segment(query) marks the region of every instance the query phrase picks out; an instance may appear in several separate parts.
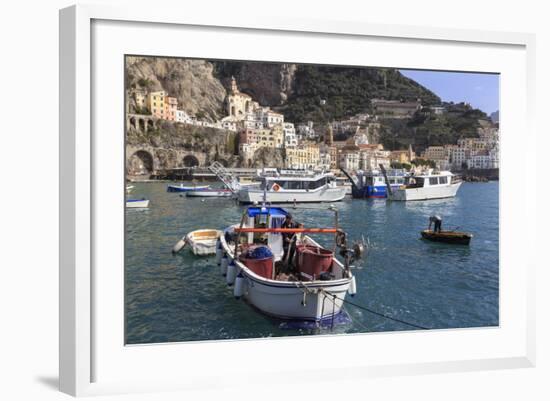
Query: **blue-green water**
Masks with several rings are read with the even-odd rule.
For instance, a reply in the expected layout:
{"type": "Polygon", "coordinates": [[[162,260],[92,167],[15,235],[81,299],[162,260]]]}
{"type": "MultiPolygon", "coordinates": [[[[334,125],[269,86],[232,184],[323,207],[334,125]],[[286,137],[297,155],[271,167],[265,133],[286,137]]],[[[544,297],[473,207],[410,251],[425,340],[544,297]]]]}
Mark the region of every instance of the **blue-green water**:
{"type": "MultiPolygon", "coordinates": [[[[464,183],[454,199],[413,202],[389,202],[385,200],[346,200],[336,204],[340,215],[340,225],[348,232],[350,239],[358,239],[362,235],[369,238],[371,244],[368,256],[354,272],[357,280],[357,293],[353,302],[393,317],[430,328],[448,328],[496,326],[499,322],[498,182],[484,183],[464,183]],[[429,242],[419,239],[421,230],[425,228],[431,214],[438,214],[444,218],[443,229],[456,227],[475,234],[470,246],[456,246],[429,242]]],[[[201,228],[222,228],[239,221],[243,208],[231,200],[190,198],[166,191],[167,183],[137,183],[131,197],[151,199],[149,210],[126,210],[126,343],[144,343],[267,337],[330,333],[329,328],[311,330],[283,328],[280,322],[265,317],[243,302],[235,300],[221,275],[213,257],[196,257],[186,250],[175,256],[171,256],[171,247],[187,232],[201,228]]],[[[371,314],[351,306],[346,306],[352,322],[335,327],[331,332],[342,333],[411,330],[409,326],[371,314]]],[[[307,226],[333,226],[333,212],[297,209],[291,213],[307,226]]],[[[331,240],[320,236],[321,242],[331,240]]]]}

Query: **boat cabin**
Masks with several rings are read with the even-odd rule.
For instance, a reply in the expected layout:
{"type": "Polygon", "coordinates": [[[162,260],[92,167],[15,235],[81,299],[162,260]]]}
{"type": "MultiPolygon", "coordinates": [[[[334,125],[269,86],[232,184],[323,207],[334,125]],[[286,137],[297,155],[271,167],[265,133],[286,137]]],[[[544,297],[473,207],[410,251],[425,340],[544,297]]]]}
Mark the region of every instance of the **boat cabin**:
{"type": "Polygon", "coordinates": [[[288,176],[268,177],[264,177],[260,185],[260,189],[264,191],[264,189],[277,191],[282,190],[300,190],[309,191],[318,189],[327,185],[331,187],[336,187],[336,182],[335,177],[327,174],[321,174],[323,175],[307,176],[288,176]]]}
{"type": "Polygon", "coordinates": [[[453,176],[450,172],[442,172],[438,174],[433,174],[414,176],[410,176],[405,178],[405,184],[406,188],[420,188],[451,185],[453,176]]]}

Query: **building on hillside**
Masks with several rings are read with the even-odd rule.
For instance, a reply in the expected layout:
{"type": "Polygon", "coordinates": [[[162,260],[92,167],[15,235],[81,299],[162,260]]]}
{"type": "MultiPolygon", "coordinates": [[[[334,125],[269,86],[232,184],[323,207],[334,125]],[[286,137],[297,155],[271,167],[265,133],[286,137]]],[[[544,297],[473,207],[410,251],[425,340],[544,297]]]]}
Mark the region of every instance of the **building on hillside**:
{"type": "Polygon", "coordinates": [[[296,128],[296,130],[297,136],[299,140],[313,139],[317,138],[317,135],[314,128],[314,123],[311,121],[306,122],[308,123],[302,124],[298,124],[296,128]]]}
{"type": "Polygon", "coordinates": [[[420,99],[414,102],[402,102],[397,100],[371,99],[371,105],[374,111],[377,115],[381,115],[386,117],[401,118],[406,118],[412,116],[416,111],[421,109],[422,107],[420,99]]]}
{"type": "Polygon", "coordinates": [[[192,119],[190,117],[184,110],[178,110],[180,109],[176,110],[176,114],[175,121],[177,122],[190,124],[192,123],[192,119]]]}
{"type": "Polygon", "coordinates": [[[294,147],[298,145],[298,140],[296,135],[296,131],[293,123],[285,122],[283,125],[284,139],[285,147],[294,147]]]}
{"type": "Polygon", "coordinates": [[[422,154],[422,158],[430,160],[437,160],[448,159],[446,150],[444,146],[428,146],[422,154]]]}
{"type": "Polygon", "coordinates": [[[158,118],[165,119],[165,105],[166,91],[155,91],[148,93],[147,98],[147,106],[149,110],[153,116],[158,118]]]}
{"type": "Polygon", "coordinates": [[[445,111],[445,107],[441,105],[437,105],[435,106],[430,106],[429,108],[434,114],[439,115],[443,114],[445,111]]]}
{"type": "Polygon", "coordinates": [[[177,105],[178,103],[177,98],[173,97],[166,96],[165,99],[164,106],[165,104],[165,111],[164,115],[165,115],[164,119],[171,121],[176,121],[177,105]]]}
{"type": "Polygon", "coordinates": [[[294,148],[289,148],[285,150],[286,156],[286,167],[292,169],[312,169],[318,167],[320,164],[320,151],[319,146],[310,144],[302,144],[294,148]]]}
{"type": "Polygon", "coordinates": [[[256,144],[258,141],[258,131],[254,129],[246,128],[239,131],[239,143],[242,144],[256,144]]]}
{"type": "Polygon", "coordinates": [[[284,139],[284,135],[283,130],[281,126],[276,126],[272,129],[264,128],[265,129],[256,130],[257,134],[257,138],[256,141],[259,147],[279,148],[283,147],[284,139]]]}
{"type": "Polygon", "coordinates": [[[252,97],[248,95],[239,91],[235,78],[231,76],[231,83],[226,99],[226,113],[236,121],[241,121],[245,119],[246,113],[253,111],[253,102],[252,97]]]}
{"type": "Polygon", "coordinates": [[[148,110],[147,99],[147,93],[143,90],[133,89],[130,94],[134,100],[136,110],[135,110],[137,114],[145,114],[146,110],[147,108],[148,110]]]}
{"type": "Polygon", "coordinates": [[[232,131],[237,131],[237,123],[234,121],[235,120],[223,118],[221,122],[221,127],[224,129],[232,131]]]}
{"type": "Polygon", "coordinates": [[[391,151],[390,156],[390,161],[393,162],[401,163],[401,164],[405,163],[410,164],[414,158],[414,151],[413,153],[411,148],[407,150],[401,150],[391,151]]]}

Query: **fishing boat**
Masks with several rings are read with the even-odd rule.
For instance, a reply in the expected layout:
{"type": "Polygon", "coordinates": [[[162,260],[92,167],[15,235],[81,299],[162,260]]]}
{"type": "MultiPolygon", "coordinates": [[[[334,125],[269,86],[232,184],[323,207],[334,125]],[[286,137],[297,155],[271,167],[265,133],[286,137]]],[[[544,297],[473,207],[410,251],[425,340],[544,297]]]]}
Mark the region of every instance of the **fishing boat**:
{"type": "Polygon", "coordinates": [[[415,175],[411,175],[405,178],[405,183],[395,190],[389,189],[389,199],[397,201],[404,201],[423,200],[447,198],[454,197],[462,183],[459,177],[448,171],[435,172],[430,168],[426,173],[415,175]]]}
{"type": "Polygon", "coordinates": [[[134,185],[126,185],[126,193],[129,194],[132,190],[134,187],[134,185]]]}
{"type": "Polygon", "coordinates": [[[185,186],[182,184],[178,185],[168,185],[167,190],[167,192],[181,192],[196,191],[210,189],[210,185],[202,186],[185,186]]]}
{"type": "Polygon", "coordinates": [[[149,200],[145,199],[127,199],[126,202],[126,208],[148,208],[149,206],[149,200]]]}
{"type": "Polygon", "coordinates": [[[468,233],[455,231],[434,231],[429,229],[421,231],[422,238],[428,240],[436,242],[440,242],[452,244],[469,245],[473,235],[468,233]]]}
{"type": "Polygon", "coordinates": [[[341,201],[346,196],[346,187],[336,185],[336,179],[332,173],[297,170],[287,170],[265,169],[259,174],[260,184],[256,186],[247,187],[238,189],[237,196],[240,203],[261,203],[264,199],[264,191],[266,197],[265,201],[269,203],[292,203],[315,202],[332,202],[341,201]]]}
{"type": "Polygon", "coordinates": [[[222,231],[214,229],[201,229],[190,232],[180,239],[173,247],[172,252],[175,254],[179,252],[185,247],[189,245],[192,252],[196,255],[204,255],[215,254],[218,238],[222,235],[222,231]]]}
{"type": "MultiPolygon", "coordinates": [[[[353,296],[356,292],[355,277],[351,270],[351,263],[360,257],[363,251],[363,244],[357,243],[348,248],[345,232],[335,228],[305,228],[300,225],[295,228],[281,228],[289,213],[281,207],[254,206],[246,209],[239,224],[228,226],[219,240],[216,258],[227,284],[233,287],[233,294],[237,299],[242,298],[257,310],[269,316],[286,320],[318,323],[330,319],[334,319],[341,312],[347,294],[353,296]],[[335,245],[333,250],[325,248],[308,235],[312,233],[333,235],[335,239],[335,245]],[[283,248],[284,236],[291,238],[287,253],[283,248]],[[337,247],[345,262],[339,261],[334,255],[337,247]]],[[[337,220],[337,210],[331,207],[334,212],[337,220]]]]}
{"type": "MultiPolygon", "coordinates": [[[[353,185],[352,196],[355,198],[386,198],[388,195],[387,186],[383,174],[377,170],[365,171],[359,170],[357,174],[355,185],[353,185]]],[[[408,174],[404,170],[391,170],[387,172],[388,181],[390,186],[394,191],[404,184],[408,174]]]]}
{"type": "Polygon", "coordinates": [[[229,189],[222,189],[208,188],[210,189],[192,190],[188,191],[185,193],[187,197],[229,197],[233,196],[233,192],[229,189]]]}

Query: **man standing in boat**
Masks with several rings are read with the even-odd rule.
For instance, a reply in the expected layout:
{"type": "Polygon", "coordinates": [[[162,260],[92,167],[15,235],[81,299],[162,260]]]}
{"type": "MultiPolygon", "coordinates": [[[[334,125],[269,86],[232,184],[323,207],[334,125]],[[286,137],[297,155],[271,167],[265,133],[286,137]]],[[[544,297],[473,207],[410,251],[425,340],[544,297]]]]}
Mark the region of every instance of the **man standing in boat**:
{"type": "Polygon", "coordinates": [[[429,220],[429,229],[431,228],[432,222],[434,225],[434,230],[432,230],[436,233],[441,232],[442,220],[442,218],[438,215],[433,215],[435,216],[431,216],[429,220]]]}
{"type": "MultiPolygon", "coordinates": [[[[287,260],[287,255],[289,251],[292,240],[295,233],[283,233],[283,245],[284,255],[283,260],[287,260]]],[[[298,223],[294,222],[291,214],[288,213],[281,227],[282,228],[297,228],[299,227],[298,223]]],[[[292,253],[288,258],[289,261],[292,261],[292,253]]]]}

